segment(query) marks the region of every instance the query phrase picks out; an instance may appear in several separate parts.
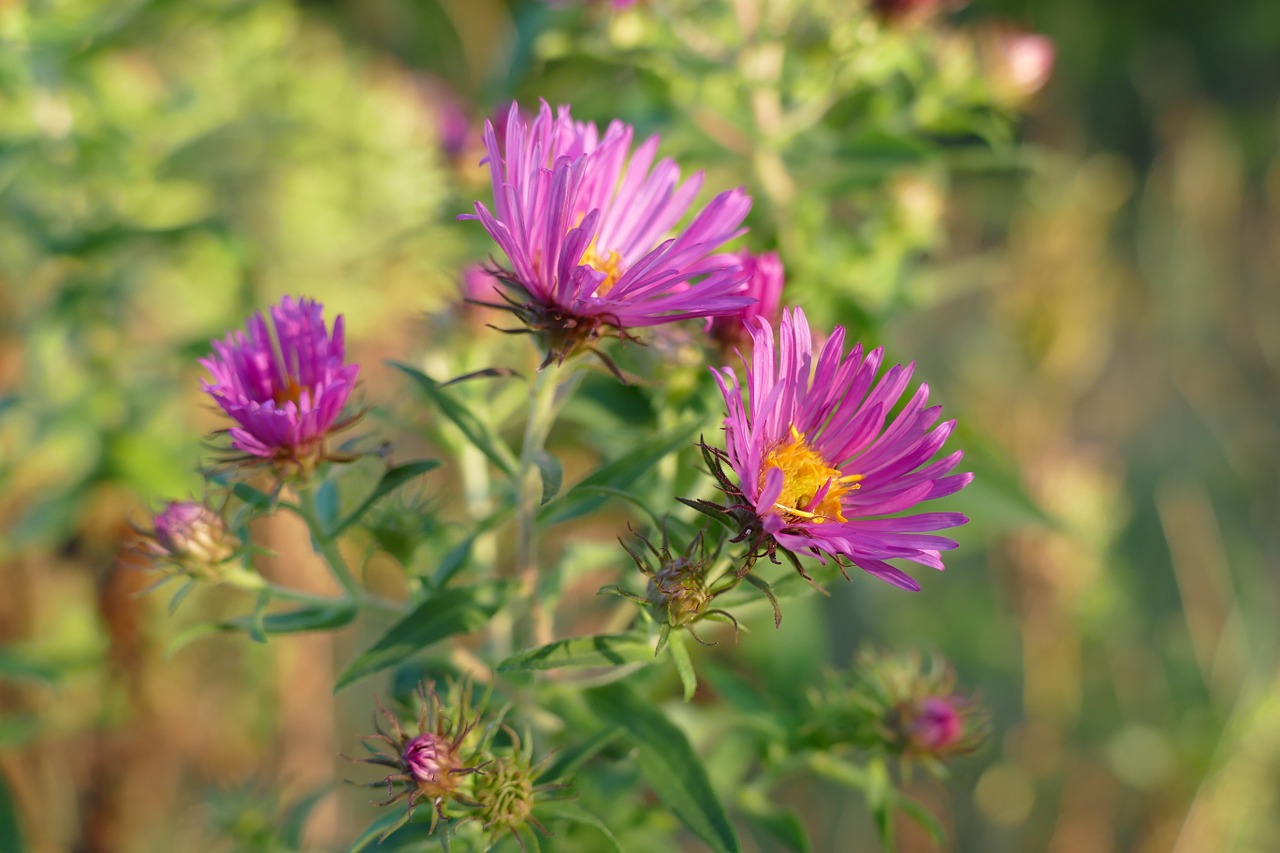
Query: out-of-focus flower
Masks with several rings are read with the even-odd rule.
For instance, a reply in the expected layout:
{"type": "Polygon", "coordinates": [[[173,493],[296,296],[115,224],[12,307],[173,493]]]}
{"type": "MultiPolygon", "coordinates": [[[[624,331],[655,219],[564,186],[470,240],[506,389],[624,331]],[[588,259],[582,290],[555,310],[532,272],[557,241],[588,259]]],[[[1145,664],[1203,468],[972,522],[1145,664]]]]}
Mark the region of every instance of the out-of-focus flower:
{"type": "Polygon", "coordinates": [[[478,141],[474,139],[473,124],[463,97],[444,79],[430,75],[423,75],[416,80],[422,100],[434,119],[439,143],[445,155],[451,159],[457,159],[475,147],[478,141]]]}
{"type": "MultiPolygon", "coordinates": [[[[899,515],[922,502],[952,494],[972,481],[971,473],[950,474],[962,458],[960,450],[933,461],[954,426],[954,420],[936,426],[941,407],[925,408],[929,389],[923,383],[892,420],[888,416],[910,382],[913,366],[893,366],[875,381],[884,355],[880,348],[864,356],[860,343],[843,356],[844,328],[837,327],[815,358],[810,327],[800,308],[784,311],[777,343],[769,325],[757,319],[753,328],[754,350],[744,387],[731,367],[715,373],[727,406],[725,450],[707,449],[712,472],[730,500],[724,510],[736,518],[750,549],[741,571],[745,574],[759,555],[775,559],[778,546],[788,553],[833,557],[843,572],[849,563],[904,589],[919,590],[919,583],[886,560],[903,559],[937,569],[945,568],[939,552],[957,547],[957,542],[930,533],[968,522],[961,513],[941,512],[899,515]],[[732,479],[724,470],[725,462],[733,471],[732,479]]],[[[809,577],[797,560],[792,559],[800,574],[809,577]]]]}
{"type": "Polygon", "coordinates": [[[707,332],[723,349],[729,350],[750,342],[749,326],[753,318],[758,317],[773,326],[779,319],[782,292],[785,281],[784,267],[777,253],[772,252],[756,255],[744,251],[736,255],[748,277],[744,294],[757,300],[734,314],[715,317],[708,321],[707,332]]]}
{"type": "Polygon", "coordinates": [[[824,687],[809,693],[809,720],[800,736],[809,747],[824,750],[843,743],[860,748],[882,750],[909,760],[917,760],[937,772],[944,760],[971,752],[981,744],[989,731],[989,719],[975,699],[958,691],[954,668],[935,656],[926,659],[917,653],[889,653],[867,650],[859,653],[852,671],[828,673],[824,687]]]}
{"type": "Polygon", "coordinates": [[[464,685],[456,691],[458,707],[446,709],[438,692],[419,685],[420,710],[417,721],[418,735],[410,737],[404,730],[398,717],[379,704],[379,709],[392,728],[390,733],[384,731],[375,714],[374,721],[376,733],[363,739],[372,756],[358,761],[390,768],[394,771],[379,782],[368,783],[370,787],[386,786],[389,798],[378,805],[384,806],[408,800],[404,821],[410,820],[416,804],[425,801],[432,804],[431,832],[435,830],[438,820],[449,819],[448,805],[455,802],[465,806],[475,806],[476,802],[464,787],[468,777],[480,772],[485,764],[475,750],[466,750],[466,741],[480,719],[481,713],[470,708],[470,685],[464,685]]]}
{"type": "Polygon", "coordinates": [[[986,31],[979,39],[988,76],[998,95],[1011,103],[1017,104],[1042,89],[1051,77],[1056,57],[1054,42],[1047,36],[1021,31],[1008,25],[997,25],[986,31]]]}
{"type": "Polygon", "coordinates": [[[684,319],[732,314],[751,302],[741,292],[746,275],[734,254],[715,253],[725,242],[740,235],[751,201],[741,188],[720,193],[682,229],[676,229],[701,186],[701,173],[681,183],[678,166],[668,158],[653,164],[659,139],[652,136],[632,152],[633,128],[617,120],[601,136],[595,124],[573,121],[567,106],[554,113],[544,101],[533,123],[525,123],[515,103],[508,113],[503,146],[492,123],[486,123],[485,141],[494,194],[493,210],[477,201],[474,214],[461,217],[480,220],[505,254],[511,266],[495,271],[506,285],[505,300],[529,331],[539,336],[547,354],[545,364],[562,360],[609,335],[627,337],[627,330],[684,319]]]}
{"type": "Polygon", "coordinates": [[[215,581],[224,574],[231,560],[241,548],[241,543],[227,528],[221,516],[203,504],[192,501],[173,501],[153,517],[151,533],[143,532],[142,548],[150,557],[195,580],[215,581]]]}
{"type": "Polygon", "coordinates": [[[345,427],[354,419],[338,420],[358,374],[358,365],[344,363],[344,326],[341,314],[335,319],[332,337],[327,331],[320,303],[307,298],[294,299],[287,296],[270,310],[275,337],[260,312],[248,318],[245,331],[234,331],[223,340],[212,342],[215,355],[199,360],[214,379],[203,383],[204,389],[239,426],[230,428],[231,446],[247,455],[240,461],[258,461],[294,466],[306,473],[327,456],[324,439],[331,433],[345,427]]]}

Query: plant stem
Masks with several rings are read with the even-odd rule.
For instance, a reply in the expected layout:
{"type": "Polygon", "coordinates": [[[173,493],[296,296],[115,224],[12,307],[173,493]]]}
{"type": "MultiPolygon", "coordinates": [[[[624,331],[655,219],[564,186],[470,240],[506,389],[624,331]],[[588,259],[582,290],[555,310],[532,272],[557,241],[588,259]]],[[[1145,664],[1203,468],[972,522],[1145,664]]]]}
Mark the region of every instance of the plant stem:
{"type": "Polygon", "coordinates": [[[355,603],[363,603],[366,598],[365,591],[348,567],[335,539],[324,527],[320,519],[315,500],[315,492],[309,482],[298,490],[298,513],[309,528],[315,550],[326,562],[335,578],[346,592],[347,599],[355,603]]]}
{"type": "Polygon", "coordinates": [[[533,645],[543,645],[552,641],[554,631],[553,616],[538,595],[538,546],[537,513],[541,504],[542,480],[536,461],[545,451],[545,445],[556,413],[556,394],[562,372],[560,366],[553,362],[537,373],[530,390],[530,399],[517,476],[517,575],[521,597],[528,605],[527,640],[533,645]]]}

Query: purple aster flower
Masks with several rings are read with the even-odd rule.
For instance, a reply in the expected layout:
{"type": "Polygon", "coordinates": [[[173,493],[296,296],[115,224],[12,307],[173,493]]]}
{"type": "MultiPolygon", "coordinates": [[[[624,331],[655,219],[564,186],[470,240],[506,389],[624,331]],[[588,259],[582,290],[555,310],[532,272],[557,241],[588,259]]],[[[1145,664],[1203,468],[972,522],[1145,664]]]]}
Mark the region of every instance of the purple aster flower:
{"type": "Polygon", "coordinates": [[[757,300],[733,314],[715,317],[708,320],[707,333],[725,350],[751,343],[749,328],[755,317],[760,317],[772,325],[778,321],[781,305],[781,295],[785,278],[783,265],[777,253],[772,252],[756,255],[743,251],[736,256],[748,276],[744,294],[757,300]]]}
{"type": "Polygon", "coordinates": [[[675,227],[684,218],[703,182],[700,172],[682,183],[677,165],[668,158],[654,163],[659,138],[651,137],[632,151],[633,128],[616,120],[601,134],[593,123],[574,122],[566,106],[554,114],[545,101],[531,124],[524,121],[515,103],[509,111],[502,145],[492,122],[486,122],[485,141],[494,194],[493,210],[477,201],[474,214],[460,218],[479,220],[504,252],[511,267],[497,272],[511,292],[504,295],[510,309],[547,345],[547,364],[592,346],[603,335],[627,336],[625,330],[692,318],[733,314],[752,301],[741,293],[746,275],[736,257],[716,250],[745,231],[741,226],[752,202],[740,188],[720,193],[681,230],[675,227]]]}
{"type": "Polygon", "coordinates": [[[326,435],[351,423],[338,420],[356,380],[358,365],[344,363],[344,327],[342,315],[336,318],[332,336],[327,332],[321,304],[308,298],[294,299],[288,296],[270,310],[274,337],[261,313],[249,317],[245,331],[233,331],[224,340],[211,343],[216,355],[199,360],[214,380],[203,382],[203,388],[238,425],[230,429],[232,447],[255,459],[298,464],[306,470],[325,457],[324,442],[326,435]]]}
{"type": "Polygon", "coordinates": [[[904,589],[919,590],[918,582],[886,560],[903,559],[942,570],[940,552],[957,547],[957,542],[930,532],[967,523],[961,513],[939,512],[900,515],[924,501],[952,494],[973,480],[970,473],[951,474],[963,456],[961,451],[933,460],[954,427],[954,420],[937,425],[940,407],[926,407],[928,387],[922,384],[893,419],[889,414],[909,384],[913,366],[893,366],[876,380],[884,356],[881,348],[864,355],[860,344],[843,356],[844,328],[837,327],[815,358],[810,327],[800,308],[784,311],[777,343],[770,326],[757,318],[751,332],[755,344],[751,366],[747,367],[747,400],[732,367],[715,373],[727,406],[726,449],[706,452],[721,485],[736,503],[730,508],[753,545],[743,570],[747,572],[756,557],[767,553],[772,559],[778,546],[791,553],[833,557],[843,570],[849,563],[904,589]],[[736,476],[736,485],[722,471],[726,461],[736,476]]]}

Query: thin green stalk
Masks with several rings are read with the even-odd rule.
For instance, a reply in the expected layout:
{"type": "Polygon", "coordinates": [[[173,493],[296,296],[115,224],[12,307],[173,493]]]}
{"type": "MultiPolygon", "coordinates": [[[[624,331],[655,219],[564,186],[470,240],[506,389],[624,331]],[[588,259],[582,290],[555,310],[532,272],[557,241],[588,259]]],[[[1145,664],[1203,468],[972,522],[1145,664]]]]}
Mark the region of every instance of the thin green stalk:
{"type": "Polygon", "coordinates": [[[541,503],[542,483],[536,460],[545,452],[545,444],[556,414],[556,395],[562,370],[554,361],[538,372],[530,390],[530,399],[517,476],[517,575],[521,597],[528,606],[528,639],[532,645],[543,645],[552,641],[554,632],[553,617],[538,596],[538,544],[537,513],[541,503]]]}
{"type": "Polygon", "coordinates": [[[358,604],[366,599],[365,591],[348,567],[335,539],[325,528],[320,519],[316,504],[314,488],[309,483],[299,489],[298,513],[309,528],[315,550],[326,562],[335,578],[346,592],[347,599],[358,604]]]}

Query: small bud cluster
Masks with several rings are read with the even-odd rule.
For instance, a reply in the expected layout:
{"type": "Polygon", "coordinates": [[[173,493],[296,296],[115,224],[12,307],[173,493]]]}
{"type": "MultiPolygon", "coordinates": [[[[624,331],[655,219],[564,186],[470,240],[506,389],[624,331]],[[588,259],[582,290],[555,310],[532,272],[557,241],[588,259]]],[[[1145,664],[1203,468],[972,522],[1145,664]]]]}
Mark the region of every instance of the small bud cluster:
{"type": "Polygon", "coordinates": [[[924,659],[920,654],[890,654],[864,650],[859,655],[852,673],[829,674],[826,688],[811,694],[812,715],[806,738],[815,746],[826,748],[843,743],[862,748],[882,750],[909,760],[916,760],[938,773],[944,760],[974,751],[986,737],[988,726],[986,716],[974,698],[957,691],[955,670],[938,658],[924,659]]]}
{"type": "Polygon", "coordinates": [[[724,609],[710,607],[715,598],[735,587],[739,579],[731,575],[721,580],[711,577],[719,554],[709,554],[701,532],[697,534],[685,549],[673,553],[665,527],[661,546],[656,546],[645,536],[635,532],[635,538],[645,547],[636,549],[623,540],[621,544],[638,568],[648,579],[645,597],[640,597],[615,586],[607,587],[602,591],[620,595],[647,607],[654,618],[662,627],[662,638],[657,651],[662,649],[671,630],[685,629],[699,644],[710,645],[693,630],[694,624],[705,619],[714,619],[732,624],[736,633],[738,626],[736,619],[724,609]],[[656,567],[650,564],[650,557],[657,561],[656,567]]]}
{"type": "Polygon", "coordinates": [[[472,707],[472,688],[467,682],[447,690],[445,699],[434,688],[420,685],[417,692],[419,707],[416,735],[410,736],[399,718],[379,703],[378,707],[391,729],[386,732],[375,714],[375,734],[363,738],[371,757],[353,760],[390,768],[393,772],[368,787],[386,787],[389,797],[377,805],[386,806],[407,800],[404,817],[385,832],[383,838],[411,819],[418,803],[429,802],[432,808],[430,832],[434,832],[439,822],[476,820],[495,838],[504,832],[511,832],[523,846],[523,835],[533,827],[547,835],[546,829],[532,813],[538,798],[558,785],[537,784],[543,766],[533,764],[531,747],[521,748],[521,739],[498,718],[479,726],[486,716],[483,708],[472,707]],[[506,731],[512,747],[497,747],[494,742],[497,731],[506,731]]]}

